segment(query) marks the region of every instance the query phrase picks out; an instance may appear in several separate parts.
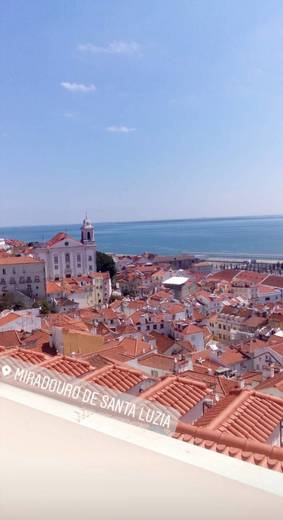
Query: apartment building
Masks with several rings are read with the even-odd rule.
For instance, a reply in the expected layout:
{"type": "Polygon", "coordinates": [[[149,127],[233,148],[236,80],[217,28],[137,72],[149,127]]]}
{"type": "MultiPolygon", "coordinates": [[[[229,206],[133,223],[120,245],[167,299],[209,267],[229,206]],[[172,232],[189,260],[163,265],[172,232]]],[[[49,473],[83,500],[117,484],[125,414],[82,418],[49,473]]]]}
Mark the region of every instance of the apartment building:
{"type": "Polygon", "coordinates": [[[44,261],[28,256],[8,256],[4,257],[0,257],[0,297],[8,293],[21,293],[31,298],[45,298],[46,294],[46,287],[45,268],[44,261]]]}

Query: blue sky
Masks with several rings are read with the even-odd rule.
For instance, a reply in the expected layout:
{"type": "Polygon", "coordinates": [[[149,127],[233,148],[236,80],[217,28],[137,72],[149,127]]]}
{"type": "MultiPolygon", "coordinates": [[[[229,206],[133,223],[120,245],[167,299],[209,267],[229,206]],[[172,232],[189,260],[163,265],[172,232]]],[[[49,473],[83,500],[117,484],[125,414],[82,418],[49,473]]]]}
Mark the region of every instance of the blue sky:
{"type": "Polygon", "coordinates": [[[90,0],[76,1],[50,0],[46,2],[15,0],[1,0],[0,94],[0,226],[79,222],[86,209],[94,221],[137,220],[283,213],[282,193],[283,183],[283,1],[239,0],[90,0]]]}

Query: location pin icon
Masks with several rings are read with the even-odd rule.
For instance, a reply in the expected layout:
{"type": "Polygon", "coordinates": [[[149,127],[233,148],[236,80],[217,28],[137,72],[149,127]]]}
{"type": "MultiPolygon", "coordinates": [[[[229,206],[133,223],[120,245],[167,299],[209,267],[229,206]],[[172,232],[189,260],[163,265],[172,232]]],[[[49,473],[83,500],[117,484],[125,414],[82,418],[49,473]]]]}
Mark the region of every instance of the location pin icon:
{"type": "Polygon", "coordinates": [[[12,370],[10,366],[8,365],[4,365],[2,368],[2,375],[5,377],[9,376],[11,374],[12,370]]]}

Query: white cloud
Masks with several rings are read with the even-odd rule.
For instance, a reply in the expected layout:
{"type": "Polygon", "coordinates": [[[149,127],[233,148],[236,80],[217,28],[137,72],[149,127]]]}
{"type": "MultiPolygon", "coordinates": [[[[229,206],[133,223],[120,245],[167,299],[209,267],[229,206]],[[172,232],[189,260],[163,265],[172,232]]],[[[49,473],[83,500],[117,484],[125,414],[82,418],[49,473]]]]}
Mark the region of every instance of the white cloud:
{"type": "Polygon", "coordinates": [[[102,54],[131,55],[136,54],[141,52],[141,46],[137,42],[133,41],[125,42],[127,41],[119,41],[115,40],[104,46],[98,46],[91,43],[83,44],[78,45],[77,49],[82,52],[87,52],[95,54],[102,54]]]}
{"type": "Polygon", "coordinates": [[[75,83],[65,82],[61,82],[61,86],[65,89],[71,92],[80,92],[84,93],[93,92],[96,90],[96,86],[93,84],[88,84],[90,85],[75,83]]]}
{"type": "Polygon", "coordinates": [[[136,131],[136,128],[130,128],[126,126],[122,125],[121,126],[117,126],[113,125],[114,126],[110,126],[105,129],[109,132],[116,133],[128,133],[136,131]]]}
{"type": "Polygon", "coordinates": [[[72,112],[65,112],[64,115],[65,118],[69,118],[69,119],[77,117],[76,116],[76,114],[72,112]]]}

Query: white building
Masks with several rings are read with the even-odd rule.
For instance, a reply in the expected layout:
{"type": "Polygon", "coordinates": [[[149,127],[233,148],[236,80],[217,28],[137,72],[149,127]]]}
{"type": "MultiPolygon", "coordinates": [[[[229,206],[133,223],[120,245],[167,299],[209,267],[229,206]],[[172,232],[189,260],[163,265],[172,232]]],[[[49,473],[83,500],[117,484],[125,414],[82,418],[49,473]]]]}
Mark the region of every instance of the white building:
{"type": "Polygon", "coordinates": [[[81,229],[81,240],[76,240],[64,232],[60,232],[52,238],[46,243],[37,247],[35,251],[39,258],[45,261],[46,275],[47,280],[62,280],[60,279],[86,275],[96,271],[96,245],[94,235],[94,229],[90,220],[86,217],[83,222],[81,229]]]}
{"type": "Polygon", "coordinates": [[[3,311],[0,315],[0,332],[13,331],[20,331],[31,332],[41,328],[41,319],[38,314],[38,309],[30,309],[32,310],[16,311],[18,312],[8,311],[3,311]]]}
{"type": "Polygon", "coordinates": [[[178,299],[182,299],[188,296],[189,293],[190,281],[189,277],[177,274],[163,281],[163,286],[166,288],[173,290],[175,298],[178,299]]]}
{"type": "Polygon", "coordinates": [[[13,293],[18,292],[32,298],[45,298],[46,294],[46,288],[44,262],[35,258],[28,256],[9,256],[5,257],[0,257],[0,297],[8,293],[13,293]]]}

